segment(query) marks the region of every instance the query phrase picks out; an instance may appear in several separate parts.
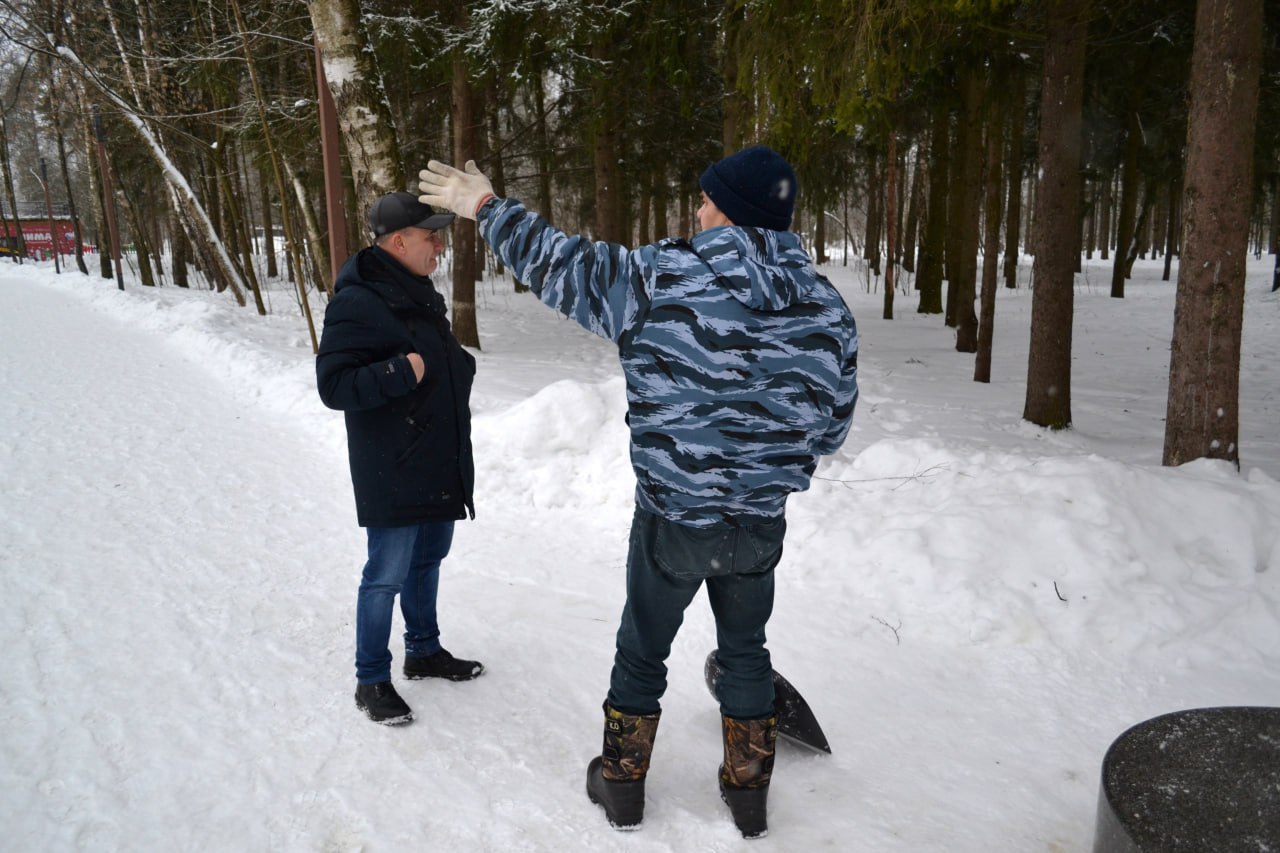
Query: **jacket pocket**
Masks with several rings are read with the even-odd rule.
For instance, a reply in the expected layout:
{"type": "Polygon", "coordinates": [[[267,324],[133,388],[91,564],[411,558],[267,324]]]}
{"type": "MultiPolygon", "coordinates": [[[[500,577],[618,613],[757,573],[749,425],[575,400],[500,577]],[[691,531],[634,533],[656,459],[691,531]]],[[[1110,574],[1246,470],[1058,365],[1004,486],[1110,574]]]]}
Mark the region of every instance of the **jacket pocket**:
{"type": "Polygon", "coordinates": [[[407,415],[404,420],[410,426],[409,441],[407,446],[397,457],[396,462],[402,465],[409,460],[430,443],[430,439],[434,431],[432,419],[421,416],[407,415]]]}

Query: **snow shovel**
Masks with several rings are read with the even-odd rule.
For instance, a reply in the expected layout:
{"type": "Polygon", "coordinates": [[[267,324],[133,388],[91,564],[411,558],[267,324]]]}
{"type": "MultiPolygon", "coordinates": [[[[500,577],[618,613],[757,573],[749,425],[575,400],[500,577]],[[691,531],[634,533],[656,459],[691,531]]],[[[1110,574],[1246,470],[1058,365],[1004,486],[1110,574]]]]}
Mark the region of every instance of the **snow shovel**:
{"type": "MultiPolygon", "coordinates": [[[[778,732],[784,739],[801,746],[830,755],[831,750],[826,737],[807,702],[795,687],[774,669],[772,675],[775,694],[775,706],[778,716],[778,732]]],[[[712,650],[706,659],[704,670],[706,684],[713,697],[716,698],[716,686],[722,671],[716,655],[716,650],[712,650]]]]}

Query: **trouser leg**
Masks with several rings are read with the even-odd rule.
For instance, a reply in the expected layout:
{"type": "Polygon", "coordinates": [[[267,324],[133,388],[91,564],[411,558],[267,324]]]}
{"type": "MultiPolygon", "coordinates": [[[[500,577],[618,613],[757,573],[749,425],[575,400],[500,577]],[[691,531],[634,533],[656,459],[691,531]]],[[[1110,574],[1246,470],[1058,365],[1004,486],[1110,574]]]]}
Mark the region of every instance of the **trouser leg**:
{"type": "Polygon", "coordinates": [[[359,684],[371,684],[389,680],[392,656],[389,650],[389,641],[395,596],[400,593],[407,575],[418,535],[418,526],[387,528],[367,528],[368,558],[363,570],[358,594],[356,618],[356,673],[359,684]]]}
{"type": "Polygon", "coordinates": [[[741,719],[753,719],[767,716],[774,711],[774,695],[770,655],[766,647],[766,625],[772,613],[774,594],[774,570],[707,578],[708,596],[716,621],[717,635],[717,656],[721,669],[716,691],[724,715],[741,719]]]}
{"type": "Polygon", "coordinates": [[[423,657],[433,655],[441,649],[437,610],[437,595],[441,563],[450,551],[454,528],[454,521],[421,524],[409,571],[401,592],[400,601],[405,627],[404,639],[406,656],[423,657]]]}
{"type": "Polygon", "coordinates": [[[684,612],[701,585],[701,580],[678,580],[662,572],[653,560],[654,532],[660,518],[637,509],[632,525],[627,566],[627,598],[617,635],[615,658],[608,697],[609,705],[628,714],[645,715],[657,713],[667,685],[665,660],[669,657],[672,643],[682,623],[684,612]]]}

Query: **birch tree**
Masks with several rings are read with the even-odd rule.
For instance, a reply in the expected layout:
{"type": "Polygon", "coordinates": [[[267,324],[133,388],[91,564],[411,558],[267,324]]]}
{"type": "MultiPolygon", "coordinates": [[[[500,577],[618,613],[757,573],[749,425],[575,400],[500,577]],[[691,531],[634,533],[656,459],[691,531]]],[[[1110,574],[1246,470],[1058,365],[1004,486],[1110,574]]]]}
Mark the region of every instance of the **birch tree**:
{"type": "Polygon", "coordinates": [[[320,47],[325,76],[334,100],[340,129],[349,159],[357,206],[362,214],[382,194],[407,188],[393,119],[378,65],[362,19],[359,0],[308,0],[307,5],[320,47]]]}

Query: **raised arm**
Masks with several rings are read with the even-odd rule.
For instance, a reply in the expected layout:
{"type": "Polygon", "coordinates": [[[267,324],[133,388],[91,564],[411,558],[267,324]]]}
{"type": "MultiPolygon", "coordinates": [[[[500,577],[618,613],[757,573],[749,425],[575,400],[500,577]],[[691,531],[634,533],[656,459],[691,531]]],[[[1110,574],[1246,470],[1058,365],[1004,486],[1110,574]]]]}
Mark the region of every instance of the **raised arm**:
{"type": "Polygon", "coordinates": [[[494,198],[488,179],[469,162],[465,172],[434,160],[420,174],[421,197],[426,203],[448,208],[461,216],[478,220],[481,235],[504,264],[545,303],[594,333],[618,343],[647,311],[656,249],[650,246],[632,250],[618,244],[567,235],[513,199],[494,198]]]}

